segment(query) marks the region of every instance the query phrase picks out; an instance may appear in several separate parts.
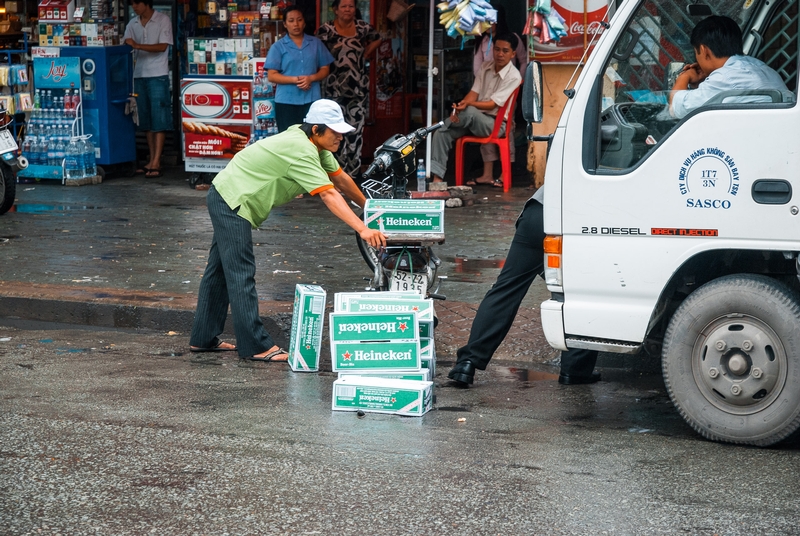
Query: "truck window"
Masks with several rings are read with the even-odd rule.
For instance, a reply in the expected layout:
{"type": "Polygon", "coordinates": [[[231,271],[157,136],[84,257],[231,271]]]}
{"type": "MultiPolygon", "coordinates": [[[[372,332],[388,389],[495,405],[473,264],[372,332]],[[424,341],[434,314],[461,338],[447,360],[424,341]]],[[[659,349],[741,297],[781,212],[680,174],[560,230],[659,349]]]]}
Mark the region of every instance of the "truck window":
{"type": "MultiPolygon", "coordinates": [[[[685,64],[694,62],[694,52],[690,44],[691,31],[700,18],[690,17],[685,6],[692,0],[679,0],[668,2],[643,1],[630,22],[627,31],[622,33],[606,65],[602,81],[600,115],[598,123],[598,172],[614,172],[634,167],[656,146],[679,121],[670,114],[668,103],[669,92],[678,74],[685,64]]],[[[771,24],[759,32],[759,39],[752,41],[759,50],[744,51],[761,59],[777,71],[790,89],[797,95],[798,31],[798,0],[782,1],[770,16],[771,24]]],[[[716,0],[707,3],[714,14],[730,16],[746,31],[751,28],[759,2],[743,3],[754,7],[744,9],[742,1],[716,0]]]]}

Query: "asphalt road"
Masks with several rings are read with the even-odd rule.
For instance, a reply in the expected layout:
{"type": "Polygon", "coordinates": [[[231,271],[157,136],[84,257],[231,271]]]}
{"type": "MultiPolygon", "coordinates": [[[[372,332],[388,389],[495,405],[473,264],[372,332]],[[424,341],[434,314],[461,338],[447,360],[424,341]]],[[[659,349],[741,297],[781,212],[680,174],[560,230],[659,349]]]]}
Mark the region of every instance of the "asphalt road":
{"type": "Polygon", "coordinates": [[[436,409],[420,418],[334,412],[330,409],[332,373],[294,374],[281,364],[253,364],[220,354],[200,357],[185,353],[185,334],[86,330],[50,325],[24,331],[0,320],[0,534],[214,534],[473,534],[477,535],[586,534],[799,534],[800,441],[763,449],[716,444],[701,439],[685,425],[668,400],[659,375],[607,368],[599,385],[563,387],[555,382],[557,368],[522,369],[495,362],[470,390],[448,387],[443,379],[448,363],[439,363],[436,409]]]}

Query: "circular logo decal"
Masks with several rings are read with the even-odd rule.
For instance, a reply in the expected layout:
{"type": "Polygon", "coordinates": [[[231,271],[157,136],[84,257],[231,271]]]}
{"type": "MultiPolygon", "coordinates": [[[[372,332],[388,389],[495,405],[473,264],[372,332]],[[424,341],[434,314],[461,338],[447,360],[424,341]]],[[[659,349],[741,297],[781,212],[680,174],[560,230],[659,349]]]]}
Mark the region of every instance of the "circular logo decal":
{"type": "Polygon", "coordinates": [[[682,162],[678,175],[679,192],[686,198],[685,204],[687,208],[714,209],[729,209],[733,198],[737,195],[739,188],[739,171],[733,158],[717,147],[710,148],[699,148],[693,152],[682,162]]]}
{"type": "Polygon", "coordinates": [[[193,117],[210,119],[222,116],[230,107],[230,97],[227,91],[220,85],[216,83],[203,81],[205,82],[192,82],[185,86],[182,91],[182,108],[184,112],[193,117]]]}

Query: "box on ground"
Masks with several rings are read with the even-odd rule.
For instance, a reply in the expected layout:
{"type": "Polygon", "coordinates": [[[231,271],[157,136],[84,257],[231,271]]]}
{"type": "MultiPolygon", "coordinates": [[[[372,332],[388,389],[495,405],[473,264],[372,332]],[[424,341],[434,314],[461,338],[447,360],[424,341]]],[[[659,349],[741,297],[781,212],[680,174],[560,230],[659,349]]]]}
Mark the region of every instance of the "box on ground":
{"type": "Polygon", "coordinates": [[[323,332],[326,292],[321,286],[297,284],[295,293],[289,351],[289,364],[292,370],[309,372],[318,371],[323,332]]]}
{"type": "Polygon", "coordinates": [[[353,295],[343,298],[340,303],[340,311],[355,313],[416,313],[419,322],[432,322],[434,317],[433,300],[424,298],[415,292],[416,299],[409,296],[391,297],[382,295],[387,293],[374,293],[366,295],[353,295]]]}
{"type": "Polygon", "coordinates": [[[419,328],[416,314],[390,313],[357,313],[335,312],[330,314],[330,340],[332,345],[339,342],[360,342],[419,341],[419,328]]]}
{"type": "Polygon", "coordinates": [[[339,379],[346,377],[357,376],[362,376],[370,378],[377,377],[387,379],[395,379],[419,381],[432,381],[431,372],[429,369],[422,369],[418,371],[398,372],[382,372],[360,371],[340,371],[338,375],[339,379]]]}
{"type": "Polygon", "coordinates": [[[368,412],[395,414],[411,416],[421,416],[432,408],[433,383],[429,381],[400,380],[359,376],[351,376],[335,380],[333,385],[332,410],[337,411],[353,411],[362,410],[368,412]]]}
{"type": "Polygon", "coordinates": [[[331,356],[332,368],[333,372],[346,371],[419,371],[422,365],[419,341],[397,341],[365,342],[355,341],[331,342],[331,356]]]}

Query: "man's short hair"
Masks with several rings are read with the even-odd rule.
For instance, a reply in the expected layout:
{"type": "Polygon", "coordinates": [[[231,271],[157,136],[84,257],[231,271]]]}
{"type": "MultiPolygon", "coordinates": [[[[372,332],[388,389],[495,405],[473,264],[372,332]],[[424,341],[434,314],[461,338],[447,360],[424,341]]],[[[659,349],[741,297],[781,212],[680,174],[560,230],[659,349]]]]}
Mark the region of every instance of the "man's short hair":
{"type": "Polygon", "coordinates": [[[317,134],[322,136],[326,132],[329,127],[324,124],[313,124],[304,122],[300,125],[300,129],[306,134],[309,139],[312,137],[313,131],[313,127],[317,125],[317,134]]]}
{"type": "Polygon", "coordinates": [[[713,15],[699,22],[692,31],[690,41],[693,48],[698,51],[700,45],[704,45],[718,58],[725,58],[737,55],[743,55],[742,34],[741,30],[734,20],[725,16],[713,15]]]}
{"type": "Polygon", "coordinates": [[[510,44],[512,50],[516,50],[518,44],[518,40],[516,36],[512,33],[506,33],[504,34],[498,34],[494,39],[495,42],[500,41],[504,41],[510,44]]]}
{"type": "Polygon", "coordinates": [[[144,4],[151,8],[153,7],[153,0],[131,0],[131,4],[135,3],[140,4],[144,4]]]}

